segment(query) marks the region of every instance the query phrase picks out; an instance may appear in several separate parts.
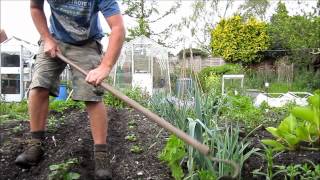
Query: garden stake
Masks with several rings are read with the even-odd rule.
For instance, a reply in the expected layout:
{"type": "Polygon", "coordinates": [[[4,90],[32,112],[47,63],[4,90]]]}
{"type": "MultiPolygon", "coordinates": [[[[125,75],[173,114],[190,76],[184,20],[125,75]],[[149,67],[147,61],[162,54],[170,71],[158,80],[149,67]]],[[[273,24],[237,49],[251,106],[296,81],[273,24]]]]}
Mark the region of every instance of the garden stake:
{"type": "MultiPolygon", "coordinates": [[[[195,139],[194,139],[181,130],[177,128],[171,124],[170,123],[144,107],[135,101],[131,99],[113,87],[106,83],[102,82],[100,87],[102,87],[118,98],[123,101],[136,110],[140,112],[163,128],[164,128],[174,134],[185,142],[193,147],[205,155],[212,161],[216,162],[220,162],[228,164],[232,166],[234,170],[234,172],[232,176],[223,176],[218,179],[223,179],[225,180],[230,179],[234,179],[238,178],[239,173],[240,169],[239,165],[237,164],[233,161],[215,158],[210,156],[210,151],[209,147],[201,143],[195,139]]],[[[60,53],[57,53],[57,57],[77,70],[86,76],[87,72],[67,58],[60,53]]]]}

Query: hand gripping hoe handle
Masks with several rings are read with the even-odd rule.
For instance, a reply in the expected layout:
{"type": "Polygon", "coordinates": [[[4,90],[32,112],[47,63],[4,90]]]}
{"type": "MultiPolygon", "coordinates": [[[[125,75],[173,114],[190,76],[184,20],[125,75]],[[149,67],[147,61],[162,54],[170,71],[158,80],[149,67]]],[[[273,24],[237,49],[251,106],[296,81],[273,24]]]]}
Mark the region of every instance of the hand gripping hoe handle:
{"type": "MultiPolygon", "coordinates": [[[[238,177],[240,169],[238,165],[234,162],[229,160],[225,160],[216,158],[210,156],[210,151],[209,147],[201,143],[195,139],[194,139],[181,130],[177,128],[171,124],[170,123],[144,107],[135,101],[131,99],[113,87],[108,84],[103,82],[101,86],[115,96],[136,110],[142,113],[151,120],[158,124],[158,125],[174,134],[185,142],[193,147],[205,155],[211,160],[215,162],[220,162],[228,164],[232,166],[234,170],[234,172],[232,176],[223,176],[219,179],[235,179],[238,177]]],[[[71,66],[86,76],[87,74],[88,73],[60,53],[58,53],[57,56],[59,58],[63,61],[71,66]]]]}

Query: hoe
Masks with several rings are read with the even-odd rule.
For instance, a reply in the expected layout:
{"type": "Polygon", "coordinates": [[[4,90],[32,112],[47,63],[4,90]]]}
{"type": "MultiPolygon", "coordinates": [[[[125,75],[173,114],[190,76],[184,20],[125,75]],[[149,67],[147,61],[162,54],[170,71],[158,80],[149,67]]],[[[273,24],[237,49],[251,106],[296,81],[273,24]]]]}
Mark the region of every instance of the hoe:
{"type": "MultiPolygon", "coordinates": [[[[209,147],[199,142],[198,140],[194,139],[184,132],[171,124],[170,123],[144,107],[135,101],[131,99],[113,87],[106,83],[102,82],[101,87],[102,87],[118,98],[123,101],[131,107],[138,111],[142,113],[151,120],[156,123],[163,128],[174,134],[185,142],[190,145],[196,149],[204,155],[208,157],[211,161],[216,162],[220,162],[228,164],[232,166],[234,171],[232,175],[233,176],[223,176],[218,179],[223,180],[228,180],[237,179],[239,175],[240,168],[238,164],[237,164],[233,161],[221,159],[210,156],[210,151],[209,147]]],[[[87,72],[85,71],[77,65],[67,58],[60,53],[58,53],[57,56],[59,58],[63,61],[71,66],[86,76],[87,72]]]]}

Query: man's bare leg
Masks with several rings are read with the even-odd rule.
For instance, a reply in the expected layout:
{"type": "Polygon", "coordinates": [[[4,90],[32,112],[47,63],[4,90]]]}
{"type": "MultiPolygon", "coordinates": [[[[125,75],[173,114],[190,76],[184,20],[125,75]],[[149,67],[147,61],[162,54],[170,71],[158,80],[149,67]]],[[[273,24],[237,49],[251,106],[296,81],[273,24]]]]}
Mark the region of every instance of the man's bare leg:
{"type": "Polygon", "coordinates": [[[86,102],[87,110],[88,114],[89,114],[91,130],[92,136],[93,136],[94,144],[106,144],[107,136],[107,130],[108,126],[107,119],[107,114],[105,106],[103,102],[86,102]]]}
{"type": "Polygon", "coordinates": [[[106,143],[107,139],[107,133],[108,127],[107,114],[105,106],[103,102],[86,102],[87,110],[90,120],[91,130],[94,142],[94,149],[95,171],[95,178],[96,180],[100,180],[111,179],[112,177],[111,171],[110,168],[110,161],[107,156],[107,147],[106,143]]]}
{"type": "Polygon", "coordinates": [[[29,91],[29,100],[28,105],[29,109],[30,121],[30,131],[33,132],[41,131],[45,131],[45,128],[47,120],[49,101],[49,92],[47,89],[43,88],[35,88],[29,91]]]}
{"type": "Polygon", "coordinates": [[[47,120],[48,111],[49,95],[49,91],[44,88],[35,88],[29,91],[29,101],[28,103],[30,119],[30,128],[32,139],[29,140],[26,150],[16,158],[15,163],[19,166],[26,168],[29,168],[30,166],[37,165],[41,159],[44,153],[42,146],[42,141],[45,135],[45,128],[47,120]]]}

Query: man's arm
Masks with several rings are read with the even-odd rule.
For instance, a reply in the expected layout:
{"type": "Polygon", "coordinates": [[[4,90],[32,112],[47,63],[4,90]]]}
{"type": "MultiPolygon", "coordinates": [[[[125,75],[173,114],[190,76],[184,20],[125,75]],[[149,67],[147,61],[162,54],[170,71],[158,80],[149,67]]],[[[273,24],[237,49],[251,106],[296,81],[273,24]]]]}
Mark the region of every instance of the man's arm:
{"type": "Polygon", "coordinates": [[[103,58],[102,59],[100,66],[99,66],[95,69],[91,70],[88,74],[86,78],[86,81],[94,85],[98,85],[108,76],[111,71],[113,66],[116,62],[119,56],[125,37],[125,30],[122,17],[119,13],[118,15],[114,15],[107,18],[106,19],[106,20],[109,25],[111,29],[111,34],[110,34],[108,47],[103,58]]]}
{"type": "Polygon", "coordinates": [[[58,50],[58,47],[56,42],[51,35],[49,31],[47,23],[45,14],[43,10],[44,2],[44,0],[31,0],[30,3],[30,9],[32,18],[35,25],[41,37],[45,44],[44,45],[44,52],[52,57],[55,57],[58,50]]]}

